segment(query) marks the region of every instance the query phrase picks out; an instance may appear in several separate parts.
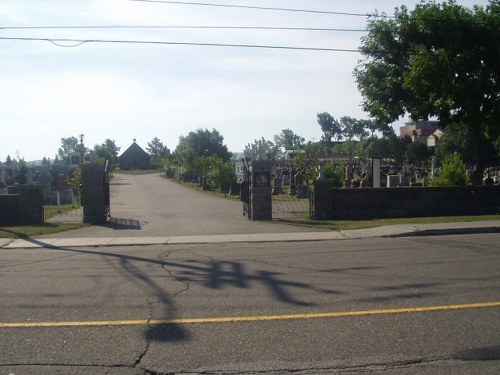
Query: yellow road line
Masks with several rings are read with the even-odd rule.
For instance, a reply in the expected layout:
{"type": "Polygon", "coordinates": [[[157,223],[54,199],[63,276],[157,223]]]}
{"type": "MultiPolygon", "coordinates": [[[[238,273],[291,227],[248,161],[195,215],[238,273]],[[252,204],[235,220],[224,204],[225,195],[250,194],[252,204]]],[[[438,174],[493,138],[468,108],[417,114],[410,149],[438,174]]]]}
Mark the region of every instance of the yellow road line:
{"type": "Polygon", "coordinates": [[[127,320],[105,321],[82,321],[50,322],[18,322],[4,323],[0,322],[0,328],[23,328],[46,327],[63,327],[106,326],[148,325],[156,325],[177,324],[181,325],[190,324],[221,323],[253,322],[266,321],[329,318],[374,315],[395,314],[440,311],[494,307],[500,307],[500,301],[496,302],[490,302],[466,304],[415,307],[387,309],[333,312],[278,315],[260,316],[245,316],[202,318],[190,318],[147,320],[127,320]]]}

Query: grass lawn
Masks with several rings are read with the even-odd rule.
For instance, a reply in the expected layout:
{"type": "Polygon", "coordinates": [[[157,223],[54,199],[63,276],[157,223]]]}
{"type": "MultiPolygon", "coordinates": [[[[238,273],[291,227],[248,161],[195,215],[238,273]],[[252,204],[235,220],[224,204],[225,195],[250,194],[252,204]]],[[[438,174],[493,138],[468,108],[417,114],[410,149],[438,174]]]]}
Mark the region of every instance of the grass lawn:
{"type": "Polygon", "coordinates": [[[77,223],[43,223],[45,224],[37,225],[15,226],[0,227],[0,238],[10,238],[14,239],[19,238],[26,238],[40,235],[53,234],[69,230],[76,229],[86,226],[89,224],[77,223]]]}
{"type": "MultiPolygon", "coordinates": [[[[89,224],[79,223],[63,223],[56,222],[54,223],[44,223],[40,225],[10,226],[0,227],[0,238],[24,238],[41,235],[51,234],[79,228],[90,225],[89,224]]],[[[46,205],[44,207],[44,215],[45,219],[48,219],[62,213],[70,212],[78,208],[77,204],[73,205],[69,204],[67,205],[62,205],[58,206],[46,205]]]]}
{"type": "Polygon", "coordinates": [[[288,220],[286,219],[277,219],[276,222],[284,223],[288,223],[296,225],[307,226],[329,229],[335,231],[360,229],[377,227],[390,225],[413,224],[451,223],[487,221],[493,221],[500,220],[500,215],[480,215],[478,216],[452,216],[430,217],[398,218],[382,219],[360,220],[327,220],[323,221],[317,220],[312,220],[306,217],[299,219],[288,220]]]}

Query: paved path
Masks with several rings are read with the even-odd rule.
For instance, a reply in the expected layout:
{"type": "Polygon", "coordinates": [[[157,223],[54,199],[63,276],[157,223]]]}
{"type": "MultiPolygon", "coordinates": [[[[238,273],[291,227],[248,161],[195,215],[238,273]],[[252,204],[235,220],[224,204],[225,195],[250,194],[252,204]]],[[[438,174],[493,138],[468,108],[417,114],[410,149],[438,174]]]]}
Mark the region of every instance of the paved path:
{"type": "MultiPolygon", "coordinates": [[[[156,237],[221,235],[269,233],[310,232],[319,232],[323,230],[265,222],[249,221],[242,213],[242,202],[230,199],[222,199],[198,192],[167,179],[163,178],[158,174],[142,175],[128,175],[115,173],[111,183],[111,214],[114,221],[109,225],[95,226],[59,233],[58,238],[91,237],[156,237]]],[[[54,235],[40,236],[40,238],[54,237],[54,235]]]]}

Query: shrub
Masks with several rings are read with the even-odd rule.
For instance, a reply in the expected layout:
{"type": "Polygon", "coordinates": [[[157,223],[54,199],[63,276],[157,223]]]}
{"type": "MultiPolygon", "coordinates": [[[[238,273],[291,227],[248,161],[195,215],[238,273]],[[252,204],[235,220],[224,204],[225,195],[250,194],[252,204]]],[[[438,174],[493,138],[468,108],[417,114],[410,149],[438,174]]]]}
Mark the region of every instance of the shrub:
{"type": "Polygon", "coordinates": [[[439,173],[439,176],[434,178],[431,182],[430,186],[465,186],[468,180],[466,168],[459,154],[457,152],[447,155],[442,163],[439,173]]]}

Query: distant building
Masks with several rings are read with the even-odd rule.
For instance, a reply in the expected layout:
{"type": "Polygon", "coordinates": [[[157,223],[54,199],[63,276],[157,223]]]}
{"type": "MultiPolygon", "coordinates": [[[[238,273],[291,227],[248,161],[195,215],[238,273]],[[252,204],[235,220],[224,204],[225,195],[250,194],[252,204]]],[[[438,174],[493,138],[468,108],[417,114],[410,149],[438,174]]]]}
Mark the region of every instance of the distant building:
{"type": "Polygon", "coordinates": [[[439,145],[440,140],[444,133],[442,129],[438,128],[440,129],[435,130],[427,139],[427,147],[432,150],[433,150],[435,154],[437,150],[439,145]]]}
{"type": "Polygon", "coordinates": [[[400,127],[400,135],[402,138],[409,137],[412,139],[412,142],[419,142],[427,144],[429,135],[430,137],[434,132],[440,128],[439,121],[415,121],[406,124],[402,127],[400,127]]]}
{"type": "Polygon", "coordinates": [[[151,164],[151,158],[149,154],[145,151],[136,143],[136,139],[135,138],[133,144],[128,148],[118,157],[120,169],[145,169],[150,168],[151,164]]]}

